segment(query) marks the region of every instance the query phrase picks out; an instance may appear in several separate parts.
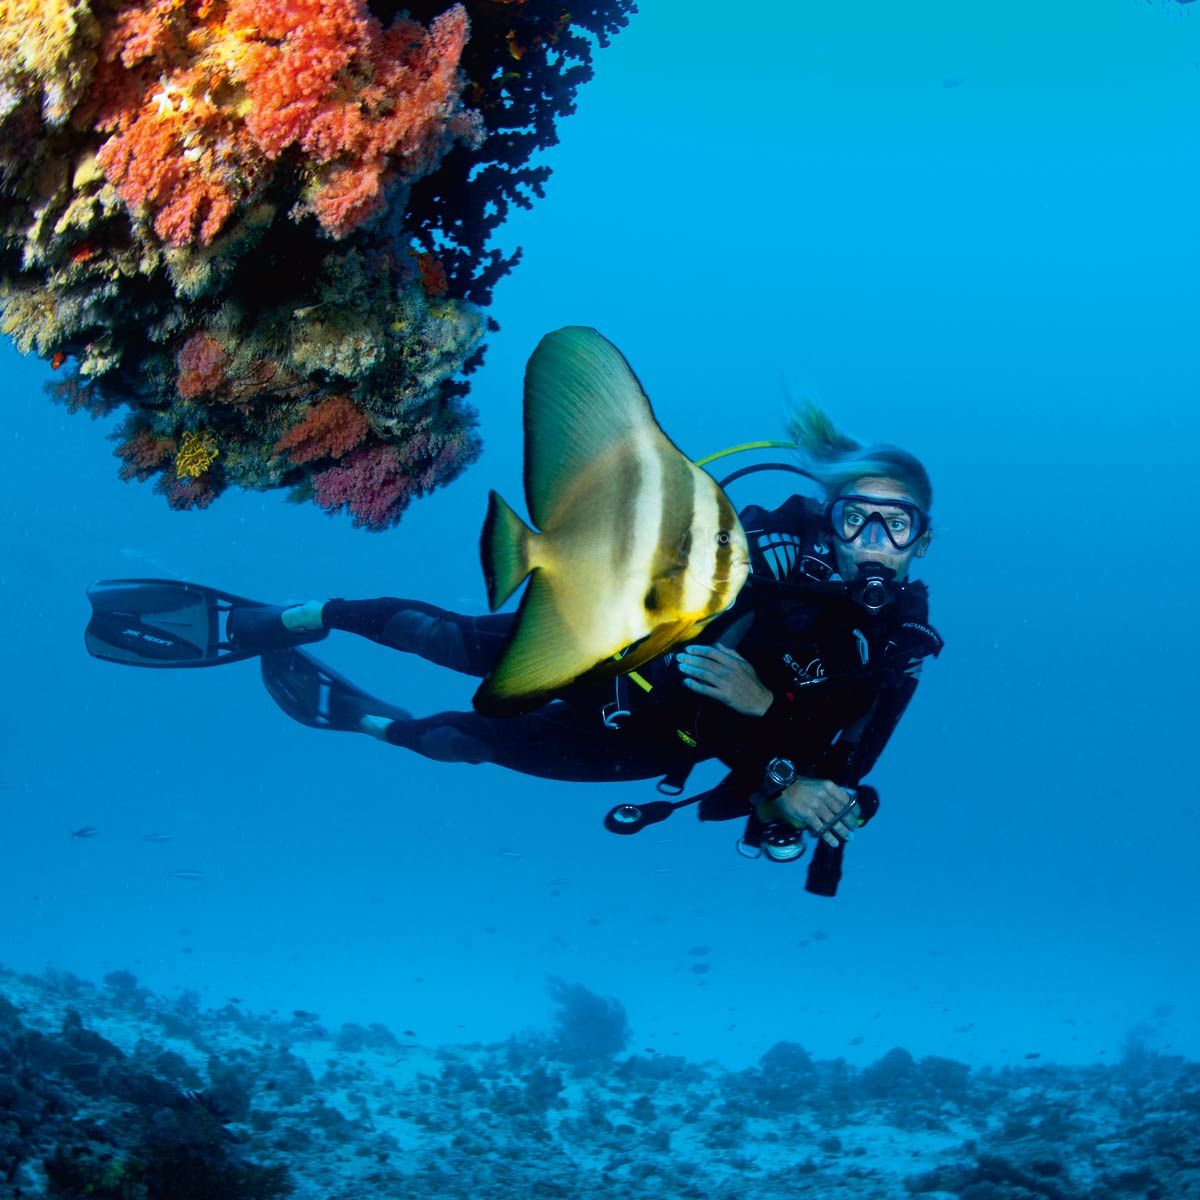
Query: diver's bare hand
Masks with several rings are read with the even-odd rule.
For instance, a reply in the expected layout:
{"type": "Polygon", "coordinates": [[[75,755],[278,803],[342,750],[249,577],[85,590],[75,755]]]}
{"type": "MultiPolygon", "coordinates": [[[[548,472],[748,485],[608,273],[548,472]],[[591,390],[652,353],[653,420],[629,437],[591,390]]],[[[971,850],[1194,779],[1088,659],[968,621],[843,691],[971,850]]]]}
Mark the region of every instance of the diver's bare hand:
{"type": "Polygon", "coordinates": [[[676,662],[685,679],[685,685],[698,693],[720,701],[743,715],[759,716],[765,714],[773,701],[773,693],[762,684],[751,664],[734,650],[718,643],[714,645],[690,645],[677,654],[676,662]]]}
{"type": "Polygon", "coordinates": [[[774,800],[774,806],[781,816],[797,827],[806,828],[815,833],[826,826],[830,828],[821,836],[830,845],[836,847],[841,839],[847,841],[851,839],[858,824],[856,807],[850,808],[836,824],[829,825],[853,801],[850,793],[829,780],[802,778],[798,779],[774,800]]]}

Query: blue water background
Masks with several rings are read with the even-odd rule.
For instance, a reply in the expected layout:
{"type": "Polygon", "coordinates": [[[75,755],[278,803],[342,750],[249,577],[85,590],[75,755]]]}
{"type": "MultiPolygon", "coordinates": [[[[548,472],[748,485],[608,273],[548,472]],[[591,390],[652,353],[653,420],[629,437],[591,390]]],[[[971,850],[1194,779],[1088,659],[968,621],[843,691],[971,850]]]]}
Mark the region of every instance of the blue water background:
{"type": "MultiPolygon", "coordinates": [[[[151,987],[344,1020],[380,1020],[431,1041],[495,1038],[548,1020],[547,974],[578,981],[627,1004],[637,1044],[742,1066],[782,1037],[863,1063],[895,1045],[980,1062],[1115,1059],[1129,1033],[1195,1056],[1200,1050],[1196,916],[1196,507],[1200,24],[1179,6],[1128,0],[990,5],[764,3],[751,7],[646,0],[563,125],[548,196],[501,231],[526,257],[496,293],[497,334],[473,386],[488,450],[464,479],[413,508],[396,531],[373,536],[275,495],[228,494],[206,513],[175,514],[146,486],[120,484],[104,424],[54,408],[40,393],[49,368],[3,349],[2,596],[0,963],[27,970],[50,964],[91,977],[125,966],[151,987]],[[841,896],[832,902],[805,894],[799,871],[739,859],[733,825],[700,825],[688,814],[630,841],[608,836],[599,819],[614,801],[652,797],[651,784],[591,788],[524,779],[490,767],[440,766],[361,737],[316,733],[287,721],[261,689],[254,664],[191,673],[123,670],[84,654],[85,586],[107,576],[177,575],[268,600],[399,594],[476,612],[485,604],[475,545],[489,487],[521,501],[520,382],[524,361],[543,332],[570,323],[593,324],[624,349],[674,440],[697,456],[745,439],[781,436],[787,394],[813,396],[859,437],[898,442],[924,457],[935,480],[938,535],[922,569],[947,646],[874,774],[885,808],[851,849],[841,896]],[[167,878],[180,867],[208,873],[202,881],[167,878]]],[[[472,682],[337,634],[320,653],[367,687],[423,713],[467,705],[472,682]]],[[[749,482],[734,499],[778,500],[778,483],[749,482]]]]}

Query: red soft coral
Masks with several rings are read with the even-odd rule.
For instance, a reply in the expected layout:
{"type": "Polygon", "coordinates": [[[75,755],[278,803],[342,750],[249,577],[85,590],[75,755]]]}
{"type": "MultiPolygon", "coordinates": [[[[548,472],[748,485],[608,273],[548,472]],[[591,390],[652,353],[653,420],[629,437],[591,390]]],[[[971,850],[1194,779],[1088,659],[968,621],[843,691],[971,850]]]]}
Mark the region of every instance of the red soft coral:
{"type": "Polygon", "coordinates": [[[299,423],[284,434],[274,446],[273,452],[277,454],[287,452],[292,465],[300,465],[326,457],[340,459],[363,442],[370,431],[369,419],[348,397],[333,396],[314,404],[299,423]]]}
{"type": "Polygon", "coordinates": [[[125,460],[118,473],[120,478],[127,481],[135,478],[144,481],[174,458],[177,450],[177,444],[174,438],[157,435],[146,426],[131,433],[114,451],[115,455],[125,460]]]}
{"type": "Polygon", "coordinates": [[[225,352],[219,340],[208,333],[198,332],[189,337],[179,352],[177,360],[179,373],[177,385],[180,396],[186,399],[210,393],[220,387],[225,381],[225,352]]]}
{"type": "Polygon", "coordinates": [[[448,277],[444,266],[441,261],[431,253],[427,252],[418,254],[415,250],[409,250],[410,255],[417,259],[423,288],[427,295],[434,297],[444,295],[448,290],[448,277]]]}
{"type": "Polygon", "coordinates": [[[178,511],[207,508],[215,499],[218,493],[211,473],[206,473],[198,477],[190,478],[173,478],[169,476],[160,479],[155,489],[165,496],[170,507],[178,511]]]}

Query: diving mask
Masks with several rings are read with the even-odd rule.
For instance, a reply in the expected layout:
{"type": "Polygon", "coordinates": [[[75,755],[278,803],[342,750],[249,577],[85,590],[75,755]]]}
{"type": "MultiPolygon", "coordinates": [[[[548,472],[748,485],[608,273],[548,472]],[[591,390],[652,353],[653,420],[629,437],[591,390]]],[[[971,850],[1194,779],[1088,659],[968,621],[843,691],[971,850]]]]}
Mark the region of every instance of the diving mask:
{"type": "Polygon", "coordinates": [[[907,500],[852,494],[839,497],[830,504],[827,513],[832,535],[845,544],[858,543],[864,547],[882,544],[884,535],[896,550],[905,550],[912,546],[929,528],[929,517],[919,506],[907,500]]]}

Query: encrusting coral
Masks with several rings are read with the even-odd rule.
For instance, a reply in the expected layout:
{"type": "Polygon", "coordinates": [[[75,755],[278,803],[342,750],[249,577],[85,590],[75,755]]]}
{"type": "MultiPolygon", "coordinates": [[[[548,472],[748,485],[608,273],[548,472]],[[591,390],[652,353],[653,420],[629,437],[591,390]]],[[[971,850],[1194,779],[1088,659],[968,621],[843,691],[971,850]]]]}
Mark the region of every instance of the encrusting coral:
{"type": "Polygon", "coordinates": [[[206,506],[229,485],[258,489],[286,487],[371,529],[392,526],[412,499],[456,477],[480,452],[466,379],[481,360],[492,288],[518,260],[487,246],[513,204],[527,208],[542,192],[548,168],[526,166],[533,153],[556,142],[555,122],[572,111],[576,91],[590,76],[593,50],[626,24],[633,1],[487,0],[406,5],[350,0],[0,0],[0,326],[23,352],[44,356],[58,373],[48,391],[70,409],[104,416],[125,405],[129,414],[115,435],[122,478],[152,478],[173,507],[206,506]]]}

